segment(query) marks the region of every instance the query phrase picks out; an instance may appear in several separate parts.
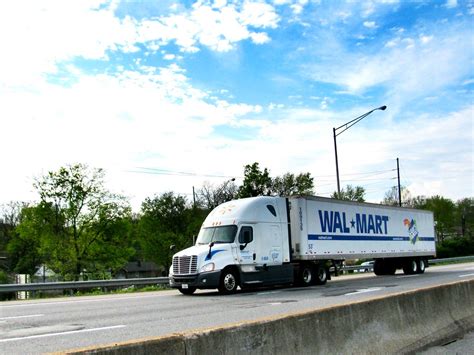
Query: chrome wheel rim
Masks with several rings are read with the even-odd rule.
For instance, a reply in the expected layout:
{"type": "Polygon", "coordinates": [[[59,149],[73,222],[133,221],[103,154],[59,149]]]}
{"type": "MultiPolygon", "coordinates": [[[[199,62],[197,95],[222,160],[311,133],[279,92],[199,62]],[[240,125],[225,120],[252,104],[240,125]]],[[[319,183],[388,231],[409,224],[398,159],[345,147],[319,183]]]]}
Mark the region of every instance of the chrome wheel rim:
{"type": "Polygon", "coordinates": [[[227,274],[224,278],[224,287],[229,291],[233,290],[235,288],[236,282],[234,275],[231,274],[227,274]]]}
{"type": "Polygon", "coordinates": [[[303,272],[303,281],[306,283],[310,283],[312,278],[311,271],[308,269],[304,269],[303,272]]]}

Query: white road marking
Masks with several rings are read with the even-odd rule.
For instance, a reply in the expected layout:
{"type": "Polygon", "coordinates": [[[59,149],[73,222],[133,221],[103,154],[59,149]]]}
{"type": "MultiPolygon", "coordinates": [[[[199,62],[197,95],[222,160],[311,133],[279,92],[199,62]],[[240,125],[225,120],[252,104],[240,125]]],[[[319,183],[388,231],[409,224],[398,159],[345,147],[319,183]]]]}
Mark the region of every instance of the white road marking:
{"type": "Polygon", "coordinates": [[[457,276],[459,277],[467,277],[474,276],[474,273],[469,274],[459,275],[457,276]]]}
{"type": "Polygon", "coordinates": [[[24,318],[37,317],[41,317],[45,315],[43,314],[35,314],[33,315],[28,315],[18,316],[4,317],[0,317],[0,321],[6,320],[19,319],[24,318]]]}
{"type": "Polygon", "coordinates": [[[344,294],[347,295],[352,295],[365,293],[374,292],[382,290],[383,289],[379,287],[377,288],[371,288],[358,290],[354,292],[344,294]]]}
{"type": "Polygon", "coordinates": [[[407,278],[414,277],[418,277],[421,275],[419,274],[415,274],[413,275],[405,275],[395,277],[397,278],[407,278]]]}
{"type": "Polygon", "coordinates": [[[466,268],[462,269],[467,271],[468,270],[474,270],[474,267],[468,267],[470,268],[466,268]]]}
{"type": "Polygon", "coordinates": [[[68,301],[63,301],[59,300],[56,302],[36,302],[19,304],[9,305],[0,305],[0,310],[2,309],[20,307],[28,307],[48,305],[53,305],[74,304],[78,303],[99,302],[119,301],[124,300],[137,299],[157,297],[156,293],[155,295],[139,296],[117,297],[102,298],[92,299],[80,299],[68,301]]]}
{"type": "Polygon", "coordinates": [[[40,338],[56,336],[60,335],[64,335],[80,333],[99,331],[106,330],[122,328],[126,327],[126,325],[118,325],[114,326],[97,328],[85,329],[80,330],[70,331],[61,332],[36,335],[21,337],[2,339],[0,339],[0,343],[3,343],[16,341],[23,340],[40,338]]]}

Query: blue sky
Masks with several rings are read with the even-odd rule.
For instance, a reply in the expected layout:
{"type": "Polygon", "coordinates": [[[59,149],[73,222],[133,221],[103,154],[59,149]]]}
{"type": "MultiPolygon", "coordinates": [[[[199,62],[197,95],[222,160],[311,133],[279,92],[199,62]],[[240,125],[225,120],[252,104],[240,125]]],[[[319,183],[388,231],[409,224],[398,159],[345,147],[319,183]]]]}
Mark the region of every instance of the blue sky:
{"type": "Polygon", "coordinates": [[[106,169],[109,189],[129,196],[136,209],[145,197],[171,190],[191,197],[192,186],[198,188],[206,182],[217,185],[234,176],[240,184],[244,165],[257,161],[273,174],[309,172],[314,176],[317,195],[328,196],[336,187],[332,129],[374,108],[387,104],[387,111],[377,111],[337,138],[342,183],[365,186],[368,200],[377,203],[396,182],[396,157],[400,158],[402,183],[415,195],[441,195],[454,199],[473,196],[473,112],[474,1],[313,1],[309,0],[189,1],[37,1],[5,2],[0,5],[0,38],[4,48],[0,60],[0,100],[2,168],[0,204],[13,200],[36,200],[32,179],[66,164],[82,163],[106,169]],[[149,174],[149,169],[163,169],[171,174],[149,174]]]}

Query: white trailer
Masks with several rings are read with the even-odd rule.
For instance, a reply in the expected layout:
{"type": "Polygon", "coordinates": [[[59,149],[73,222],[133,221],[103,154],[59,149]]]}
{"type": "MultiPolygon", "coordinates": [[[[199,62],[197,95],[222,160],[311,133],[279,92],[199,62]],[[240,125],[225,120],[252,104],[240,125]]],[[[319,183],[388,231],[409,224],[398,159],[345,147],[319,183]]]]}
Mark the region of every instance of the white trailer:
{"type": "Polygon", "coordinates": [[[374,272],[378,275],[391,275],[400,267],[406,274],[423,273],[429,257],[435,256],[435,247],[433,213],[426,211],[364,203],[359,203],[316,197],[262,197],[264,196],[231,201],[216,207],[204,221],[195,245],[174,255],[170,275],[170,285],[185,294],[191,294],[197,289],[207,289],[218,288],[221,293],[232,293],[239,287],[246,288],[279,284],[292,284],[301,285],[324,284],[330,278],[329,267],[347,259],[375,259],[374,272]]]}

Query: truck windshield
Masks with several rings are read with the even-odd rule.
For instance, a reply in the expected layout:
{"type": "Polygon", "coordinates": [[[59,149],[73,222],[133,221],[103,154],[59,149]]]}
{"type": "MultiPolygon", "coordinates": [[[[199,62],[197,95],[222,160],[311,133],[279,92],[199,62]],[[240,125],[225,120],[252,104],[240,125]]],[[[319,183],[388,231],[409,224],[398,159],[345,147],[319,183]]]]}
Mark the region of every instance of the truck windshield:
{"type": "Polygon", "coordinates": [[[233,225],[228,226],[223,226],[206,228],[202,228],[199,233],[196,243],[198,245],[206,245],[212,242],[217,243],[230,243],[234,241],[237,230],[237,226],[233,225]]]}

